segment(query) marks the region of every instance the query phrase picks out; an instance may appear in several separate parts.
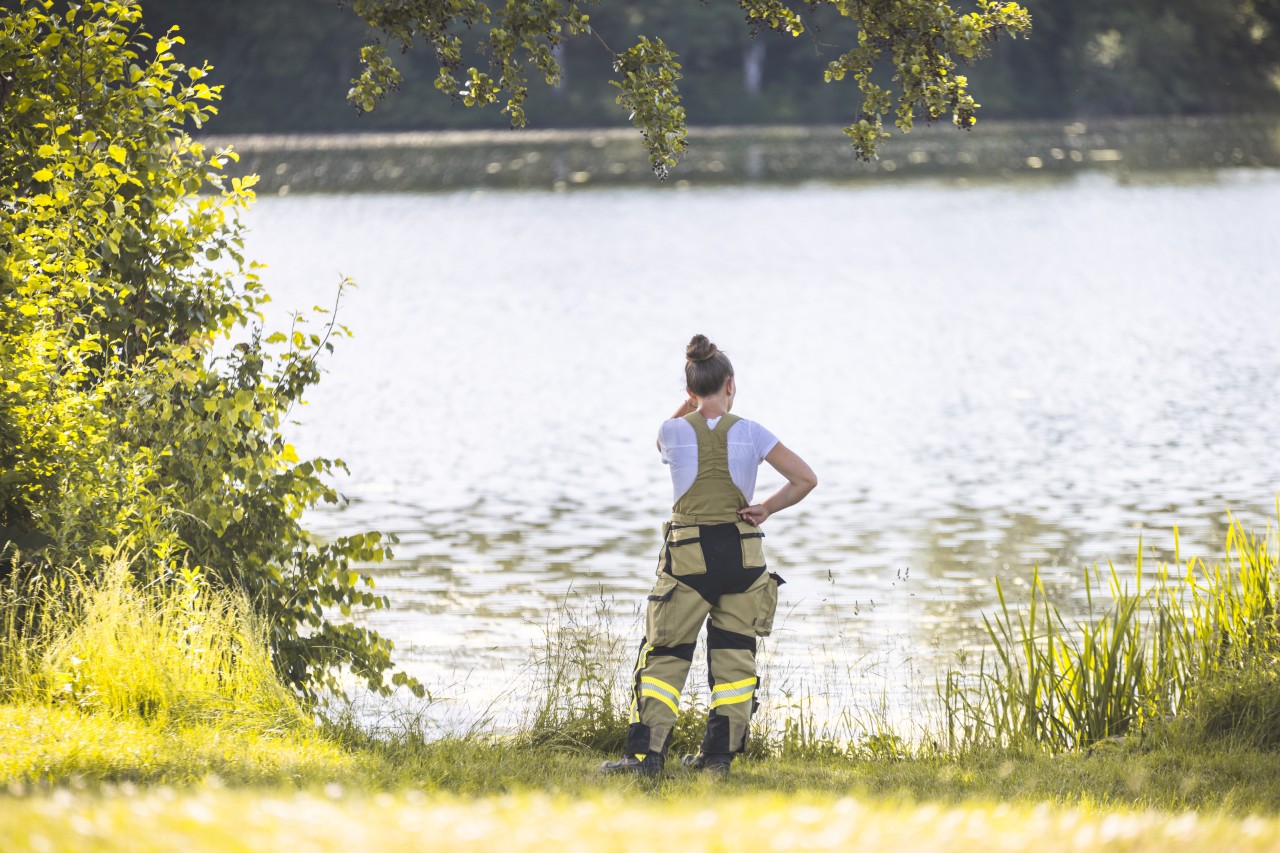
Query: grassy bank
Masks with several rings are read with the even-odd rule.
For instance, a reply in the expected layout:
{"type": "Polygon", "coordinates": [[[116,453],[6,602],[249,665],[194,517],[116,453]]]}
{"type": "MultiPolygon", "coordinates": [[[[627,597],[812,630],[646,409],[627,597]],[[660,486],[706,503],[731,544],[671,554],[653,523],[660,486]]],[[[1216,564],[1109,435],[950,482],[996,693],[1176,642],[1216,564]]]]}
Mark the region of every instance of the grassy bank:
{"type": "Polygon", "coordinates": [[[749,758],[738,761],[729,780],[714,787],[700,774],[674,766],[659,784],[599,776],[594,770],[605,754],[593,751],[531,746],[512,738],[423,741],[409,737],[354,742],[311,730],[265,734],[246,731],[236,734],[212,725],[161,725],[76,711],[12,705],[0,707],[0,777],[10,804],[39,801],[61,787],[89,792],[158,787],[195,791],[217,787],[323,792],[336,786],[346,791],[486,797],[524,791],[587,798],[606,793],[674,801],[704,798],[712,788],[722,797],[771,793],[949,804],[990,801],[1115,809],[1208,810],[1243,816],[1253,813],[1280,813],[1280,754],[1228,742],[1206,745],[1172,732],[1163,737],[1111,743],[1091,751],[1052,755],[1042,751],[993,750],[955,755],[921,755],[894,761],[871,758],[749,758]]]}
{"type": "MultiPolygon", "coordinates": [[[[1067,849],[1271,848],[1280,840],[1280,692],[1274,605],[1280,577],[1272,542],[1233,530],[1224,564],[1160,567],[1153,585],[1129,589],[1112,574],[1090,619],[1068,623],[1036,587],[1027,610],[1011,603],[991,619],[994,665],[940,685],[940,701],[954,723],[952,737],[911,745],[887,732],[855,743],[776,721],[722,784],[675,765],[660,782],[599,777],[594,768],[621,734],[615,667],[593,638],[591,618],[561,620],[543,653],[527,731],[438,740],[406,731],[377,735],[347,722],[317,726],[270,674],[262,630],[244,601],[209,587],[196,572],[141,586],[118,560],[98,575],[60,573],[12,586],[0,601],[0,836],[21,850],[269,849],[304,842],[318,849],[380,849],[430,840],[432,849],[560,846],[631,850],[651,844],[652,826],[670,826],[684,846],[710,850],[742,846],[741,838],[764,838],[774,848],[974,849],[995,846],[1067,849]]],[[[697,723],[688,715],[680,738],[691,743],[697,723]]]]}
{"type": "Polygon", "coordinates": [[[8,706],[0,714],[0,776],[9,782],[0,798],[0,836],[11,850],[268,850],[300,845],[313,850],[454,849],[649,849],[655,826],[679,839],[682,850],[740,849],[743,838],[757,838],[766,849],[1275,849],[1280,836],[1280,755],[1222,744],[1209,749],[1175,741],[1132,741],[1060,756],[1002,751],[900,760],[771,758],[740,761],[724,784],[678,768],[657,784],[595,775],[599,754],[491,740],[421,742],[404,739],[355,744],[302,732],[232,737],[212,725],[159,726],[69,710],[8,706]]]}

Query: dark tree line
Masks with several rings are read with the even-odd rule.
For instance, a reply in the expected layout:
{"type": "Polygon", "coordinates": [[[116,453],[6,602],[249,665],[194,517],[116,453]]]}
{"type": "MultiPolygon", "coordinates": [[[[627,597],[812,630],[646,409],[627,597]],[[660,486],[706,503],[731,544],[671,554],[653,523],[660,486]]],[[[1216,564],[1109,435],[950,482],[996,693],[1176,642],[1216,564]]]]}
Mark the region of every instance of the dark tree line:
{"type": "MultiPolygon", "coordinates": [[[[966,70],[986,118],[1062,118],[1098,115],[1188,114],[1269,111],[1280,105],[1280,0],[1024,0],[1035,24],[1029,40],[997,42],[989,59],[966,70]]],[[[187,43],[178,53],[191,62],[206,58],[215,66],[214,81],[227,84],[217,128],[219,132],[506,127],[509,119],[496,108],[466,109],[432,87],[438,69],[431,51],[421,48],[392,58],[403,75],[404,85],[374,112],[359,117],[343,98],[360,69],[359,50],[375,33],[350,10],[331,0],[221,0],[145,0],[144,17],[153,32],[177,23],[187,43]]],[[[753,40],[738,4],[724,0],[608,0],[587,8],[593,30],[610,46],[626,45],[640,33],[661,37],[679,56],[684,76],[679,87],[691,124],[788,123],[846,123],[858,113],[861,97],[848,83],[823,84],[823,71],[857,35],[852,24],[822,6],[808,13],[806,32],[795,39],[762,28],[753,40]]],[[[616,90],[607,85],[612,57],[592,35],[567,39],[556,54],[565,71],[562,86],[551,90],[534,80],[526,109],[532,127],[612,126],[626,120],[614,102],[616,90]]]]}

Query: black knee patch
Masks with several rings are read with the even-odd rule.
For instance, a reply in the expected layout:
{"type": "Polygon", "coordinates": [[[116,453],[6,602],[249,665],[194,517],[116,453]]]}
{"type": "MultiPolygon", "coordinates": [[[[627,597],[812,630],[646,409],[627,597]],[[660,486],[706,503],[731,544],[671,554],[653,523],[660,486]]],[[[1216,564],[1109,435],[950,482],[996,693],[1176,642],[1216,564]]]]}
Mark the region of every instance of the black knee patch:
{"type": "Polygon", "coordinates": [[[708,625],[707,641],[708,649],[727,649],[746,650],[755,653],[756,649],[756,637],[732,632],[719,628],[713,624],[708,625]]]}
{"type": "Polygon", "coordinates": [[[668,656],[677,658],[692,662],[696,648],[696,643],[690,643],[673,646],[663,647],[654,646],[649,650],[649,657],[660,656],[668,656]]]}

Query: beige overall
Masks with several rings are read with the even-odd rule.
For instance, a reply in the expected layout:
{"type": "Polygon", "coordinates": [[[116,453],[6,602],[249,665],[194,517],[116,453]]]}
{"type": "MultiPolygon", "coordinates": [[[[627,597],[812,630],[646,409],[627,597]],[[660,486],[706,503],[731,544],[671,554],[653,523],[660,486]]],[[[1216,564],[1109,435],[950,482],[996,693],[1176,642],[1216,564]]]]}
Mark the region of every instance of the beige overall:
{"type": "Polygon", "coordinates": [[[738,416],[725,414],[713,430],[697,412],[684,417],[695,429],[698,447],[698,471],[693,486],[676,500],[670,521],[663,526],[663,541],[658,568],[658,580],[648,598],[646,628],[635,671],[631,715],[626,751],[641,759],[648,752],[665,753],[701,626],[707,624],[707,662],[711,697],[703,753],[733,754],[743,751],[756,700],[757,678],[755,668],[756,638],[769,635],[777,603],[778,578],[765,570],[763,531],[736,515],[748,503],[729,474],[727,436],[738,416]]]}

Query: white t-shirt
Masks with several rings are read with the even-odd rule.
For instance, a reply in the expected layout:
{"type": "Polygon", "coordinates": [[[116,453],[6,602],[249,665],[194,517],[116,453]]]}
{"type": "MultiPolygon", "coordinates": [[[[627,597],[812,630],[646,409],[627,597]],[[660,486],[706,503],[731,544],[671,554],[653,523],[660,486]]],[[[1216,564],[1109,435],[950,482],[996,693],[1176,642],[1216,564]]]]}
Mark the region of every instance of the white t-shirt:
{"type": "MultiPolygon", "coordinates": [[[[750,504],[753,499],[758,466],[780,441],[759,423],[741,418],[730,427],[727,439],[728,463],[731,479],[750,504]]],[[[663,463],[670,466],[673,486],[673,501],[688,491],[696,479],[698,468],[698,452],[697,437],[694,427],[682,418],[665,420],[660,429],[658,443],[663,463]]],[[[707,419],[707,426],[714,431],[721,418],[707,419]]]]}

